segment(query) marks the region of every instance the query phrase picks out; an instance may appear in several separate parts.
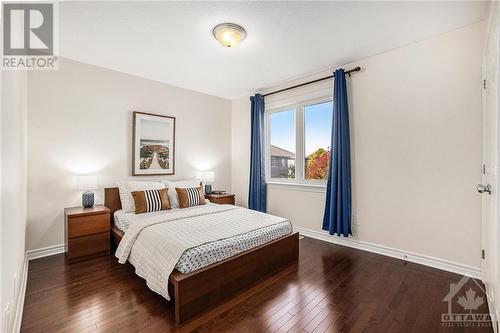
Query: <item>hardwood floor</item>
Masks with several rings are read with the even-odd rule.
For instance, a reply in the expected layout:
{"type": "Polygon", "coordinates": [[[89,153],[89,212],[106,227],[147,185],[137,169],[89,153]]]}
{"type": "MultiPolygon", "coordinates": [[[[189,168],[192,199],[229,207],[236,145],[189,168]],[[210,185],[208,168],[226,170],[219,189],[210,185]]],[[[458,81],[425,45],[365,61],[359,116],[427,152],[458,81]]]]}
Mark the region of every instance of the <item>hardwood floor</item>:
{"type": "MultiPolygon", "coordinates": [[[[442,327],[441,314],[448,312],[447,303],[442,301],[450,290],[450,283],[457,283],[461,276],[423,266],[312,239],[305,238],[300,241],[300,257],[299,262],[260,282],[251,288],[204,314],[182,325],[175,325],[172,305],[164,299],[147,288],[144,280],[135,275],[131,264],[120,265],[112,255],[66,266],[63,254],[30,261],[22,327],[21,332],[269,332],[436,332],[492,332],[491,327],[473,328],[455,324],[452,328],[442,327]]],[[[486,295],[477,293],[476,297],[483,297],[484,301],[479,310],[486,311],[486,295]]],[[[464,287],[481,290],[471,279],[464,287]]],[[[465,296],[465,289],[456,294],[465,296]]]]}

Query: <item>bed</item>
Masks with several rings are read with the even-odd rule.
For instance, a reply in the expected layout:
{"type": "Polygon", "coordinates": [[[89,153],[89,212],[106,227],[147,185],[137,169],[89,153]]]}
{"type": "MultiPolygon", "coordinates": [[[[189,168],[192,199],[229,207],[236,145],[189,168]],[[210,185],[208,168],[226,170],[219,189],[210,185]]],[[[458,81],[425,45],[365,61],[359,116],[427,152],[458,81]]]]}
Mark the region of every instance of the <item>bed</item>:
{"type": "Polygon", "coordinates": [[[267,216],[259,222],[255,216],[267,215],[232,206],[209,204],[192,211],[185,209],[170,213],[171,221],[167,223],[153,214],[128,227],[126,215],[120,215],[121,205],[118,188],[105,188],[105,205],[110,209],[111,233],[114,244],[117,248],[116,255],[122,263],[127,260],[133,264],[138,275],[146,279],[149,288],[168,299],[173,299],[176,323],[181,323],[226,299],[260,279],[298,260],[298,233],[294,233],[290,224],[267,216]],[[189,223],[181,226],[180,222],[187,221],[193,225],[197,223],[207,223],[208,219],[213,217],[222,220],[234,221],[234,230],[226,223],[224,229],[218,230],[216,225],[205,233],[195,234],[193,230],[185,247],[155,248],[159,237],[171,237],[172,230],[185,226],[187,233],[191,232],[189,223]],[[263,224],[261,228],[240,234],[235,233],[245,229],[245,220],[263,224]],[[209,243],[203,242],[210,237],[210,232],[221,232],[220,241],[209,243]],[[189,248],[191,237],[196,241],[201,245],[189,248]],[[178,252],[175,261],[169,255],[178,252]],[[168,287],[158,281],[168,281],[168,287]],[[113,222],[118,217],[117,224],[113,222]],[[237,217],[241,215],[241,222],[237,217]],[[170,274],[165,277],[161,274],[170,274]],[[217,250],[216,256],[213,248],[217,250]]]}

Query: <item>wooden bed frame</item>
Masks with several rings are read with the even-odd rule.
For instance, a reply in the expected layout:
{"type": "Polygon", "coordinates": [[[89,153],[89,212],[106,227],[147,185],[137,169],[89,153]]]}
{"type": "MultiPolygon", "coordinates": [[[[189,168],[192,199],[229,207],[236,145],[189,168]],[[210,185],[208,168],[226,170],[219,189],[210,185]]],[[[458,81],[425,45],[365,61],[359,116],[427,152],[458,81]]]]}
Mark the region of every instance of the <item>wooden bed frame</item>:
{"type": "MultiPolygon", "coordinates": [[[[187,274],[183,274],[176,270],[169,277],[169,294],[173,297],[175,308],[175,320],[179,324],[226,299],[260,279],[298,260],[299,248],[299,236],[297,232],[292,234],[262,245],[222,261],[208,266],[187,274]]],[[[123,236],[123,232],[114,226],[113,215],[116,210],[121,209],[118,188],[105,188],[105,206],[110,209],[111,237],[116,247],[123,236]]]]}

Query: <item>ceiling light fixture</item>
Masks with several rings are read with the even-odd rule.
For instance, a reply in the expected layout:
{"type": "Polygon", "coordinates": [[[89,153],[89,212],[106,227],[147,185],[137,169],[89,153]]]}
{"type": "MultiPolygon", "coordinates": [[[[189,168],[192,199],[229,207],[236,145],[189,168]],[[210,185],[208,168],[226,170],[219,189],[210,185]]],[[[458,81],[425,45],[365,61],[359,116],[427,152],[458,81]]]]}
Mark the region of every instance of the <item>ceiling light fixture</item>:
{"type": "Polygon", "coordinates": [[[241,26],[237,24],[231,23],[223,23],[214,27],[212,33],[214,37],[221,45],[225,47],[230,48],[237,46],[246,38],[246,33],[245,29],[241,26]]]}

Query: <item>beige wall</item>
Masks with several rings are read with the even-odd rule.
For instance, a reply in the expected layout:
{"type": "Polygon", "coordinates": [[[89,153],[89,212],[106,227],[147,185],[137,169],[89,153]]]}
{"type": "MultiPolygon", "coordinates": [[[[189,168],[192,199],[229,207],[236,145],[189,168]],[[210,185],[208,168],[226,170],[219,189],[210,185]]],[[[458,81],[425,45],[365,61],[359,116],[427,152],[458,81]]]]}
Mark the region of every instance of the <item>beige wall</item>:
{"type": "MultiPolygon", "coordinates": [[[[350,80],[350,100],[353,187],[353,214],[360,215],[360,226],[354,230],[358,240],[480,268],[480,198],[473,187],[480,182],[481,154],[481,54],[485,28],[484,23],[479,23],[417,43],[343,66],[348,69],[358,65],[363,68],[362,72],[354,74],[350,80]]],[[[292,190],[270,186],[268,192],[268,212],[291,219],[295,226],[320,232],[324,206],[324,192],[292,190]]],[[[233,116],[232,151],[240,154],[237,159],[233,154],[232,165],[233,191],[246,202],[248,186],[248,157],[249,137],[249,104],[246,97],[233,102],[233,116]]]]}
{"type": "Polygon", "coordinates": [[[0,248],[1,258],[1,316],[2,320],[0,331],[5,332],[11,332],[13,326],[23,269],[25,254],[26,210],[26,95],[27,84],[25,72],[1,71],[1,78],[1,193],[1,244],[0,248]],[[10,313],[7,318],[5,311],[8,303],[10,313]]]}
{"type": "MultiPolygon", "coordinates": [[[[176,175],[162,178],[175,179],[195,176],[198,170],[215,170],[215,184],[217,188],[230,189],[230,165],[231,101],[167,85],[114,71],[69,60],[62,60],[59,71],[41,71],[29,73],[28,144],[28,214],[27,247],[33,249],[62,244],[64,235],[63,207],[81,205],[80,193],[76,189],[76,178],[77,174],[94,173],[98,175],[101,187],[115,185],[117,181],[131,177],[131,150],[132,110],[176,116],[176,175]]],[[[133,177],[138,180],[159,179],[159,177],[133,177]]],[[[102,202],[102,189],[96,192],[98,202],[102,202]]]]}

